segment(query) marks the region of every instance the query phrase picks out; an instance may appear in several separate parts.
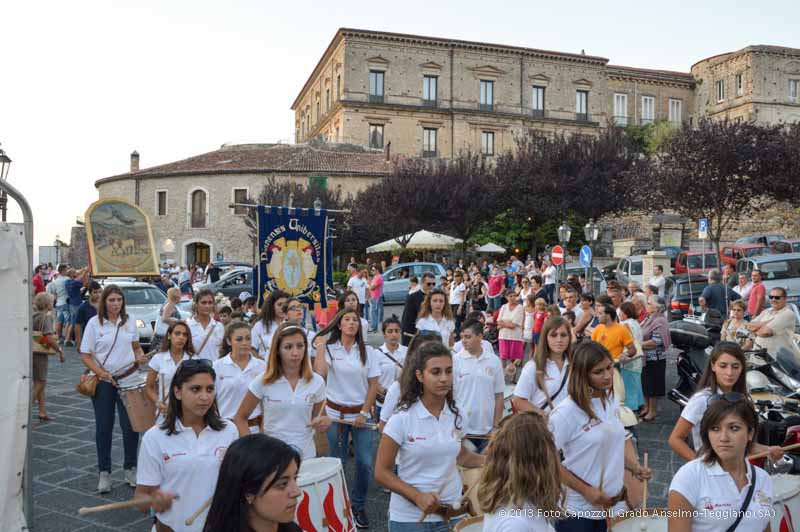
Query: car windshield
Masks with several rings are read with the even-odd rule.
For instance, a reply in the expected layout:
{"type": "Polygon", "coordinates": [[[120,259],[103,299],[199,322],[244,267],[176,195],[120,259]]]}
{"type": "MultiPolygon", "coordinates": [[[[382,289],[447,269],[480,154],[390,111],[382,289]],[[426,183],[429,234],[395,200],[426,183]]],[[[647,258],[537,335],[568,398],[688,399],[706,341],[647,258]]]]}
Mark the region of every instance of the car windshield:
{"type": "Polygon", "coordinates": [[[642,275],[643,271],[643,263],[640,261],[632,261],[631,264],[631,275],[642,275]]]}
{"type": "Polygon", "coordinates": [[[758,269],[761,271],[763,280],[776,280],[794,278],[800,277],[800,259],[794,259],[792,260],[785,260],[763,263],[759,265],[758,269]]]}
{"type": "Polygon", "coordinates": [[[157,288],[150,286],[143,286],[141,287],[121,287],[125,299],[126,305],[130,306],[135,305],[162,305],[166,300],[165,295],[157,288]]]}
{"type": "Polygon", "coordinates": [[[792,247],[794,252],[800,252],[800,242],[795,242],[792,247]]]}
{"type": "Polygon", "coordinates": [[[690,287],[690,283],[686,282],[682,282],[678,283],[677,288],[677,295],[678,297],[690,295],[690,289],[691,287],[691,293],[694,297],[698,297],[702,292],[707,285],[707,281],[698,281],[696,282],[692,282],[690,287]]]}
{"type": "MultiPolygon", "coordinates": [[[[703,259],[702,255],[688,255],[688,268],[693,269],[699,269],[703,268],[703,259]]],[[[715,254],[711,253],[706,253],[705,258],[705,268],[717,267],[717,258],[715,254]]]]}
{"type": "Polygon", "coordinates": [[[745,257],[749,257],[763,255],[766,248],[764,247],[758,247],[756,248],[750,248],[744,249],[744,253],[745,257]]]}

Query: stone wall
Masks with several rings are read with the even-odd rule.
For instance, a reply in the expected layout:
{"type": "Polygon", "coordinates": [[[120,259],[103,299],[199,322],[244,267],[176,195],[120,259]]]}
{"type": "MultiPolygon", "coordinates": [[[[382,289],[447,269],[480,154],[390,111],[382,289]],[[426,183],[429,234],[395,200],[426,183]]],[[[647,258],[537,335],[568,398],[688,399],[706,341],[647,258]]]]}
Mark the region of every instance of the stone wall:
{"type": "Polygon", "coordinates": [[[71,266],[77,269],[85,267],[89,264],[88,244],[85,226],[73,226],[71,230],[70,245],[68,255],[68,261],[71,266]]]}

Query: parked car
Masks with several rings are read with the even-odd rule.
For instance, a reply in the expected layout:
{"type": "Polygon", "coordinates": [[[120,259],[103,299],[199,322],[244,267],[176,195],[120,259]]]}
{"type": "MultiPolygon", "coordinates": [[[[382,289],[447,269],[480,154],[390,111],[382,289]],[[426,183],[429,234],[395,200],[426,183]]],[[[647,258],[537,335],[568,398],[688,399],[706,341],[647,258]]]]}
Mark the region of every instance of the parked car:
{"type": "Polygon", "coordinates": [[[719,267],[719,259],[714,251],[705,251],[705,266],[703,263],[703,256],[704,252],[700,251],[682,251],[677,257],[674,270],[674,275],[679,275],[689,273],[706,273],[711,270],[719,267]]]}
{"type": "Polygon", "coordinates": [[[641,286],[643,279],[643,259],[642,255],[631,255],[620,260],[615,271],[615,279],[622,285],[627,285],[630,281],[634,281],[641,286]]]}
{"type": "Polygon", "coordinates": [[[769,252],[769,248],[763,244],[759,243],[752,244],[736,244],[723,246],[720,251],[720,257],[723,264],[727,263],[735,267],[739,259],[762,255],[769,252]]]}
{"type": "MultiPolygon", "coordinates": [[[[592,277],[593,275],[592,284],[592,293],[596,295],[606,293],[607,287],[607,283],[603,273],[597,266],[592,266],[592,277]]],[[[566,266],[566,275],[574,274],[580,276],[586,273],[587,269],[582,266],[578,263],[571,263],[566,266]]]]}
{"type": "Polygon", "coordinates": [[[800,239],[789,239],[785,240],[774,241],[770,246],[771,251],[776,254],[791,253],[800,253],[800,239]]]}
{"type": "MultiPolygon", "coordinates": [[[[762,280],[767,292],[774,287],[783,287],[787,292],[789,303],[800,303],[800,253],[786,253],[788,254],[766,255],[742,259],[738,261],[736,268],[737,272],[745,272],[749,277],[753,270],[759,270],[762,275],[762,280]]],[[[769,299],[766,304],[769,306],[769,299]]]]}
{"type": "Polygon", "coordinates": [[[773,242],[786,239],[785,235],[781,234],[758,234],[747,236],[737,239],[735,243],[737,244],[760,243],[768,247],[773,242]]]}
{"type": "Polygon", "coordinates": [[[216,294],[220,292],[230,299],[239,297],[242,293],[247,292],[252,295],[256,293],[253,283],[252,268],[248,267],[237,267],[223,275],[217,282],[205,284],[196,284],[194,288],[195,292],[196,290],[207,288],[216,294]]]}
{"type": "Polygon", "coordinates": [[[674,270],[676,261],[678,256],[682,250],[679,246],[666,246],[659,250],[667,254],[670,259],[670,270],[674,270]]]}
{"type": "Polygon", "coordinates": [[[606,281],[608,281],[616,279],[616,270],[618,265],[617,263],[613,263],[603,267],[601,270],[603,274],[606,281]]]}
{"type": "MultiPolygon", "coordinates": [[[[124,294],[126,309],[131,319],[135,320],[139,336],[140,343],[146,352],[150,349],[155,326],[159,311],[166,301],[166,296],[156,287],[148,283],[122,280],[118,278],[108,278],[101,281],[102,286],[113,284],[118,286],[124,294]]],[[[187,319],[192,315],[179,307],[182,319],[187,319]]]]}
{"type": "Polygon", "coordinates": [[[681,319],[689,313],[693,313],[699,310],[699,306],[698,299],[707,285],[708,281],[707,276],[702,274],[693,274],[690,276],[685,274],[683,275],[674,275],[666,278],[665,289],[665,301],[670,321],[681,319]]]}
{"type": "Polygon", "coordinates": [[[446,274],[446,270],[441,264],[430,262],[414,262],[412,263],[401,263],[389,266],[382,274],[383,280],[383,296],[384,304],[403,304],[408,294],[411,276],[415,276],[421,281],[422,274],[429,271],[435,275],[437,286],[439,285],[439,277],[446,274]]]}

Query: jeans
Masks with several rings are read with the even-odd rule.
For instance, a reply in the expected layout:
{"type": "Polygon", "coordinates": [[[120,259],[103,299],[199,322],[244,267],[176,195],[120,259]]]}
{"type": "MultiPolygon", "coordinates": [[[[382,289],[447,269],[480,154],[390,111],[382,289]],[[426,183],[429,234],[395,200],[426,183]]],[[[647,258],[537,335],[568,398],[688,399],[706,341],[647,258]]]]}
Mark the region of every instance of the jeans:
{"type": "Polygon", "coordinates": [[[448,532],[460,521],[465,518],[462,516],[450,520],[450,527],[443,521],[417,523],[419,522],[399,522],[390,520],[388,528],[389,532],[448,532]]]}
{"type": "Polygon", "coordinates": [[[556,521],[554,525],[556,532],[607,532],[607,521],[604,519],[599,519],[595,520],[586,518],[574,517],[569,517],[567,519],[556,521]]]}
{"type": "Polygon", "coordinates": [[[383,301],[381,297],[377,299],[370,299],[370,325],[372,330],[376,331],[380,330],[383,321],[384,305],[383,301]]]}
{"type": "Polygon", "coordinates": [[[548,304],[552,304],[555,303],[554,297],[555,295],[555,290],[556,284],[545,284],[544,286],[545,294],[545,298],[548,304]]]}
{"type": "Polygon", "coordinates": [[[472,443],[475,447],[477,453],[481,454],[488,445],[490,439],[487,438],[467,438],[468,441],[472,443]]]}
{"type": "Polygon", "coordinates": [[[498,295],[496,296],[490,296],[488,299],[488,310],[491,312],[497,310],[501,307],[502,295],[498,295]]]}
{"type": "Polygon", "coordinates": [[[377,441],[375,430],[368,428],[358,428],[348,425],[333,423],[327,432],[331,456],[341,459],[343,468],[347,462],[349,454],[348,444],[349,436],[352,436],[356,465],[354,484],[350,489],[350,497],[353,510],[364,511],[369,486],[369,482],[373,475],[373,464],[377,441]]]}
{"type": "Polygon", "coordinates": [[[114,423],[115,407],[118,414],[123,437],[124,459],[124,469],[128,470],[136,467],[139,434],[132,429],[127,412],[116,387],[107,382],[101,381],[97,385],[96,392],[92,400],[94,410],[96,427],[96,444],[98,459],[98,471],[111,473],[112,469],[111,464],[111,448],[114,423]]]}

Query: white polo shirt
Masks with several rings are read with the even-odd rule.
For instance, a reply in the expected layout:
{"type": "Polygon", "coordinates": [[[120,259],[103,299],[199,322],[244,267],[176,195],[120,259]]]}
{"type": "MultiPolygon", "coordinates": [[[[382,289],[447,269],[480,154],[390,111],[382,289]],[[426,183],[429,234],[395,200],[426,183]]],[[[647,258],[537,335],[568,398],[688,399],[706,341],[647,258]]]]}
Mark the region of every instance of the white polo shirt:
{"type": "Polygon", "coordinates": [[[568,374],[568,361],[565,359],[560,370],[555,362],[548,358],[546,362],[544,380],[544,386],[547,392],[547,396],[539,387],[536,377],[537,367],[534,358],[525,364],[514,391],[514,396],[527,400],[536,407],[548,412],[550,408],[547,402],[548,395],[554,407],[564,400],[568,394],[568,386],[565,380],[568,374]]]}
{"type": "MultiPolygon", "coordinates": [[[[266,366],[265,362],[253,356],[249,356],[249,361],[243,371],[232,359],[230,354],[214,362],[214,370],[216,374],[216,398],[221,418],[233,419],[239,408],[248,390],[250,383],[265,372],[266,366]]],[[[249,419],[252,419],[261,415],[261,408],[259,404],[252,412],[249,419]]]]}
{"type": "MultiPolygon", "coordinates": [[[[624,466],[624,444],[626,437],[626,431],[617,416],[618,401],[613,398],[606,401],[604,406],[599,398],[591,399],[592,409],[596,417],[590,421],[588,416],[568,395],[549,415],[549,426],[554,438],[556,448],[562,451],[564,456],[563,466],[587,483],[598,488],[611,497],[617,496],[623,488],[624,466]]],[[[605,519],[601,508],[594,506],[575,490],[566,487],[567,494],[565,507],[570,512],[580,512],[582,517],[590,519],[605,519]]],[[[627,508],[624,500],[612,508],[615,516],[627,508]]]]}
{"type": "Polygon", "coordinates": [[[449,305],[459,305],[463,303],[462,299],[462,295],[468,290],[463,282],[457,285],[453,284],[450,289],[449,300],[449,305]]]}
{"type": "Polygon", "coordinates": [[[480,356],[476,357],[464,350],[453,356],[453,384],[454,396],[462,418],[462,431],[466,434],[484,435],[490,433],[494,424],[495,398],[497,394],[503,395],[505,387],[504,375],[500,359],[491,353],[482,351],[480,356]]]}
{"type": "Polygon", "coordinates": [[[219,352],[220,346],[224,338],[224,326],[219,322],[212,318],[207,327],[203,327],[193,316],[187,321],[192,337],[192,342],[199,358],[215,361],[219,358],[219,352]],[[204,341],[209,334],[208,341],[204,341]],[[199,349],[203,346],[202,350],[199,349]]]}
{"type": "Polygon", "coordinates": [[[271,384],[263,384],[263,375],[259,375],[249,383],[249,391],[260,400],[264,410],[264,433],[281,440],[301,451],[303,460],[316,457],[313,429],[309,426],[312,416],[314,405],[322,402],[325,398],[325,381],[320,375],[313,373],[311,381],[308,382],[301,378],[294,389],[284,375],[271,384]]]}
{"type": "MultiPolygon", "coordinates": [[[[344,406],[354,406],[363,405],[366,399],[369,386],[368,379],[381,376],[381,371],[378,359],[372,347],[366,346],[367,359],[365,365],[362,364],[358,344],[354,343],[349,351],[344,348],[340,341],[333,344],[326,344],[325,359],[329,366],[327,381],[327,391],[326,395],[329,400],[344,406]]],[[[340,418],[341,414],[327,405],[327,415],[334,418],[340,418]]],[[[344,420],[355,420],[358,414],[344,414],[344,420]]]]}
{"type": "Polygon", "coordinates": [[[113,375],[118,375],[123,373],[135,363],[135,358],[132,343],[140,341],[136,325],[136,320],[129,316],[125,324],[119,326],[119,333],[116,332],[118,324],[122,321],[119,317],[114,323],[106,319],[100,324],[98,316],[94,316],[88,321],[81,340],[80,353],[91,353],[98,364],[102,364],[104,369],[113,375]],[[116,342],[114,342],[115,334],[117,334],[116,342]]]}
{"type": "MultiPolygon", "coordinates": [[[[409,409],[397,412],[390,418],[383,431],[383,437],[388,437],[399,445],[398,458],[398,477],[423,493],[436,492],[443,503],[452,504],[459,500],[462,490],[462,482],[457,469],[456,460],[461,448],[461,432],[455,428],[455,414],[445,405],[438,419],[427,410],[421,401],[416,401],[409,409]]],[[[390,521],[417,523],[422,513],[416,505],[399,494],[392,493],[390,498],[389,513],[390,521]]],[[[443,521],[441,516],[435,514],[425,517],[425,522],[443,521]]]]}
{"type": "MultiPolygon", "coordinates": [[[[157,375],[157,382],[158,396],[161,401],[167,401],[169,394],[169,390],[173,377],[177,370],[177,366],[174,361],[169,351],[156,353],[151,359],[149,363],[149,369],[153,370],[157,375]],[[162,395],[162,389],[163,391],[165,395],[162,395]],[[163,387],[160,383],[164,383],[163,387]]],[[[190,359],[189,355],[184,352],[181,362],[190,359]]]]}
{"type": "Polygon", "coordinates": [[[385,400],[380,413],[380,421],[387,422],[393,416],[401,397],[401,386],[399,381],[394,381],[387,390],[385,400]]]}
{"type": "Polygon", "coordinates": [[[483,520],[483,532],[554,532],[555,530],[552,525],[540,512],[534,505],[526,505],[521,508],[502,507],[490,514],[485,514],[483,520]]]}
{"type": "MultiPolygon", "coordinates": [[[[693,532],[710,532],[728,529],[736,519],[736,514],[741,508],[752,480],[750,467],[747,463],[747,476],[748,482],[740,492],[731,476],[716,462],[712,465],[705,464],[699,457],[683,465],[675,474],[670,485],[669,492],[674,491],[682,495],[697,512],[693,519],[691,528],[693,532]]],[[[762,532],[771,521],[773,490],[771,478],[763,469],[755,466],[755,488],[749,505],[746,509],[742,519],[736,528],[737,532],[762,532]]]]}
{"type": "Polygon", "coordinates": [[[278,328],[278,324],[272,321],[270,325],[265,327],[263,320],[259,320],[252,326],[251,333],[251,345],[258,350],[259,355],[266,360],[270,352],[273,337],[278,328]]]}
{"type": "Polygon", "coordinates": [[[681,417],[693,425],[691,433],[692,434],[693,446],[696,452],[700,450],[702,443],[700,432],[700,423],[705,412],[708,406],[708,401],[712,394],[708,387],[693,394],[684,408],[681,413],[681,417]]]}
{"type": "Polygon", "coordinates": [[[400,365],[404,364],[405,358],[407,354],[407,346],[400,345],[394,352],[390,351],[385,342],[377,350],[376,355],[381,371],[381,375],[379,379],[379,385],[384,388],[389,388],[399,377],[401,369],[387,354],[396,360],[400,365]]]}
{"type": "Polygon", "coordinates": [[[179,495],[167,512],[157,513],[158,520],[174,530],[191,531],[202,531],[207,514],[207,510],[189,527],[185,525],[185,520],[197,510],[214,493],[221,461],[229,445],[238,438],[238,432],[234,424],[228,421],[220,432],[207,427],[198,435],[190,428],[185,427],[176,419],[176,433],[170,436],[157,426],[152,427],[144,434],[138,458],[137,471],[137,484],[145,486],[158,486],[162,491],[179,495]]]}
{"type": "Polygon", "coordinates": [[[449,342],[450,337],[455,329],[455,321],[444,318],[437,322],[431,315],[418,319],[416,323],[417,330],[425,330],[434,331],[440,333],[442,337],[442,343],[449,348],[450,343],[449,342]]]}

